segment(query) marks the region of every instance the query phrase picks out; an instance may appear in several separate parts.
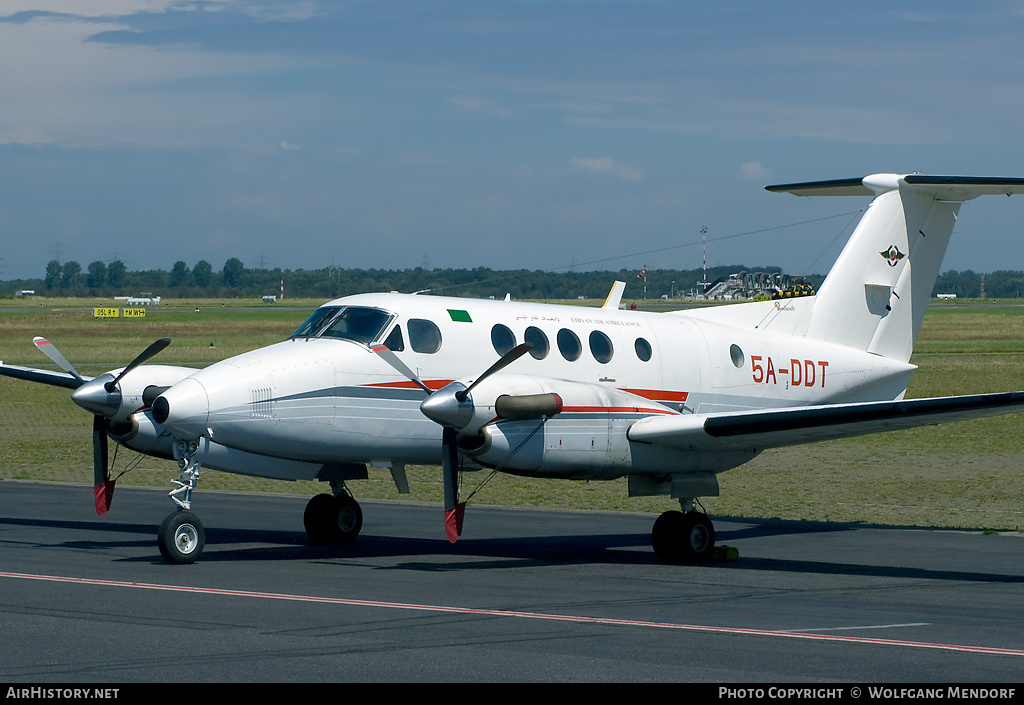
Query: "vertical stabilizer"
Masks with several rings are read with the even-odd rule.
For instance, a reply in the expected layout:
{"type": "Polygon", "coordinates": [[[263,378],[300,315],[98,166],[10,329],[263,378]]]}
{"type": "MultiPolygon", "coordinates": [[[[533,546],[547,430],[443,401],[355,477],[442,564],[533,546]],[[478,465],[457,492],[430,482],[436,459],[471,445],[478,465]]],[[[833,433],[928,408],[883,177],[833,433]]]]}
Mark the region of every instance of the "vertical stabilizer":
{"type": "Polygon", "coordinates": [[[983,195],[1024,193],[1024,179],[880,174],[864,178],[767,187],[771,191],[792,193],[796,195],[875,195],[873,200],[816,295],[806,337],[849,346],[901,361],[908,362],[962,202],[983,195]]]}
{"type": "Polygon", "coordinates": [[[625,285],[625,282],[619,281],[615,281],[602,307],[603,308],[617,310],[620,304],[625,285]]]}

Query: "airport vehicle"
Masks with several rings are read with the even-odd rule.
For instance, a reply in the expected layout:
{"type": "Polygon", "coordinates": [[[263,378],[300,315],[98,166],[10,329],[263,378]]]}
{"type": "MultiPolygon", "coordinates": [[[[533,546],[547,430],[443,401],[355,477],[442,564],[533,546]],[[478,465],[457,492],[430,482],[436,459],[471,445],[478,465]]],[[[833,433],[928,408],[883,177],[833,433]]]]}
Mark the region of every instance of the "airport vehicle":
{"type": "Polygon", "coordinates": [[[1024,179],[878,174],[863,178],[769,186],[768,190],[804,196],[865,196],[873,199],[817,295],[664,313],[619,310],[622,286],[617,284],[602,308],[387,293],[356,295],[325,303],[285,341],[199,369],[143,364],[170,342],[159,340],[126,367],[86,380],[45,339],[35,341],[64,373],[0,364],[0,374],[73,388],[72,400],[93,414],[97,511],[107,510],[113,488],[107,469],[107,438],[143,453],[177,459],[182,472],[170,496],[178,507],[162,523],[157,542],[167,561],[184,564],[200,557],[205,541],[202,523],[191,507],[201,467],[283,479],[326,481],[332,491],[310,499],[303,519],[312,541],[352,541],[360,531],[363,515],[347,484],[367,476],[367,466],[389,467],[399,488],[407,487],[406,464],[439,464],[443,476],[446,532],[452,542],[461,534],[464,508],[458,497],[460,472],[487,468],[518,475],[594,480],[627,477],[630,495],[671,495],[681,506],[658,517],[652,531],[652,549],[664,561],[697,561],[709,558],[716,542],[713,523],[698,507],[700,497],[718,495],[717,474],[747,462],[765,449],[1024,410],[1024,392],[905,400],[911,352],[961,204],[981,195],[1024,193],[1024,179]]]}

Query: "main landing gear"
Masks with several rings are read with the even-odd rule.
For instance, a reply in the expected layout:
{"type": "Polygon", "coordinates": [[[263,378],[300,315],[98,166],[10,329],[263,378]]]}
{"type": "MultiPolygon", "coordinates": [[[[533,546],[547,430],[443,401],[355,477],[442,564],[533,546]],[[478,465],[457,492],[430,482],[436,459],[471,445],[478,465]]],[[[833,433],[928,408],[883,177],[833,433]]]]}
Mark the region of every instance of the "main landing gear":
{"type": "Polygon", "coordinates": [[[713,556],[715,545],[715,528],[705,513],[694,510],[692,500],[680,500],[684,511],[669,511],[661,514],[656,521],[652,530],[652,546],[655,553],[661,561],[669,563],[691,563],[709,561],[713,556]]]}
{"type": "Polygon", "coordinates": [[[316,544],[347,543],[355,539],[362,527],[362,512],[358,503],[343,486],[338,494],[324,494],[316,495],[307,503],[303,518],[305,529],[311,541],[316,544]]]}

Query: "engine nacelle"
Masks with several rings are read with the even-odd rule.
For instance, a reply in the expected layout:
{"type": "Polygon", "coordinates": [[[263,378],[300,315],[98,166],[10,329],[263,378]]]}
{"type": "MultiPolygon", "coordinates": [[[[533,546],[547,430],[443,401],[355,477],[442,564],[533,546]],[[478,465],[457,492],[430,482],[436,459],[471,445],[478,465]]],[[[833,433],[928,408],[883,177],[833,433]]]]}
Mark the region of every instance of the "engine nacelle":
{"type": "Polygon", "coordinates": [[[174,459],[173,448],[175,440],[162,426],[154,421],[149,409],[132,414],[127,423],[113,424],[109,427],[108,435],[116,442],[131,449],[147,455],[168,459],[174,459]]]}
{"type": "MultiPolygon", "coordinates": [[[[629,427],[638,420],[656,414],[674,415],[679,412],[647,399],[606,385],[558,380],[530,378],[534,393],[527,395],[498,395],[490,405],[477,404],[477,419],[487,414],[489,422],[480,426],[478,432],[460,434],[458,441],[460,450],[481,464],[514,473],[552,477],[583,479],[609,479],[636,471],[633,444],[626,438],[629,427]]],[[[651,452],[644,448],[643,452],[651,466],[647,470],[677,471],[680,460],[677,453],[651,452]]],[[[508,377],[495,375],[491,388],[511,388],[508,377]]]]}
{"type": "Polygon", "coordinates": [[[120,370],[113,370],[83,384],[72,393],[72,400],[81,407],[94,414],[106,417],[114,425],[125,426],[132,423],[131,418],[135,413],[149,407],[161,392],[197,372],[195,368],[161,365],[143,365],[128,372],[111,389],[107,389],[107,385],[113,382],[120,370]]]}

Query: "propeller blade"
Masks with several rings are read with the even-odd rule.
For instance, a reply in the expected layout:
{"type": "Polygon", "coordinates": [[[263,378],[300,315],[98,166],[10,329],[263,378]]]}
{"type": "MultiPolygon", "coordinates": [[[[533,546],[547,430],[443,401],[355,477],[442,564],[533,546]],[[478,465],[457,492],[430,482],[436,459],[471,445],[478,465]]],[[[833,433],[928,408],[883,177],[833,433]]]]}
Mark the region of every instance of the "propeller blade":
{"type": "Polygon", "coordinates": [[[456,392],[455,397],[460,402],[465,401],[474,387],[489,376],[499,371],[513,362],[530,350],[533,347],[533,343],[525,342],[515,347],[504,355],[465,389],[456,392]]]}
{"type": "Polygon", "coordinates": [[[372,349],[378,356],[398,372],[413,382],[429,395],[433,392],[395,355],[393,351],[382,345],[372,349]]]}
{"type": "Polygon", "coordinates": [[[81,385],[86,381],[60,352],[57,348],[44,337],[38,336],[33,338],[33,342],[40,351],[63,370],[71,374],[81,385]]]}
{"type": "Polygon", "coordinates": [[[95,415],[93,426],[94,486],[95,505],[97,514],[101,516],[110,509],[115,482],[109,479],[108,470],[108,440],[107,436],[108,420],[103,416],[95,415]]]}
{"type": "Polygon", "coordinates": [[[455,543],[461,534],[462,530],[465,508],[465,503],[458,503],[458,459],[456,443],[457,430],[446,426],[443,430],[442,443],[442,459],[444,502],[444,515],[446,535],[450,543],[455,543]]]}
{"type": "Polygon", "coordinates": [[[163,338],[156,341],[140,354],[113,379],[104,385],[107,392],[112,392],[116,387],[118,382],[128,373],[135,368],[147,361],[168,346],[171,341],[169,338],[163,338]]]}

